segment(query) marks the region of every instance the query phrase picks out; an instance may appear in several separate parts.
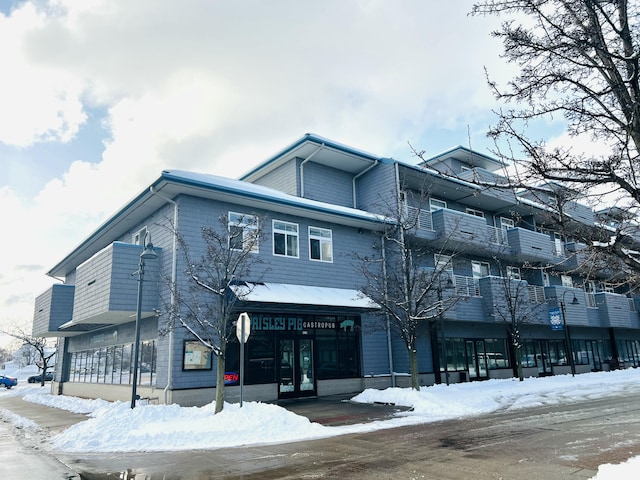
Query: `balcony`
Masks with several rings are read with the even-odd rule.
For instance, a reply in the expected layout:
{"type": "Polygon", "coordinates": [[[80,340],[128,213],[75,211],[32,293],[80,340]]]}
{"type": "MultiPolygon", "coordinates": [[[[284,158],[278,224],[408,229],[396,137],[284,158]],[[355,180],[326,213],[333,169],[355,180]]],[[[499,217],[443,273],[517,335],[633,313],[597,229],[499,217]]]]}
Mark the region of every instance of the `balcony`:
{"type": "Polygon", "coordinates": [[[33,336],[59,336],[58,328],[71,320],[73,312],[74,294],[75,289],[74,285],[56,284],[35,299],[35,309],[33,323],[33,336]]]}
{"type": "Polygon", "coordinates": [[[453,210],[445,209],[441,209],[431,212],[431,216],[433,228],[436,233],[437,240],[447,243],[452,246],[458,245],[461,248],[474,247],[474,251],[480,251],[487,254],[498,254],[503,251],[508,251],[508,242],[503,230],[499,228],[488,225],[486,219],[453,210]]]}
{"type": "Polygon", "coordinates": [[[507,230],[508,243],[511,247],[511,253],[523,262],[536,262],[559,263],[566,257],[564,253],[555,242],[551,240],[548,234],[541,233],[517,227],[507,230]]]}
{"type": "Polygon", "coordinates": [[[544,292],[545,296],[549,301],[552,306],[560,307],[563,302],[565,311],[567,325],[572,326],[590,326],[588,310],[589,306],[585,293],[582,289],[559,286],[544,287],[544,292]],[[573,304],[574,294],[578,304],[573,304]]]}
{"type": "MultiPolygon", "coordinates": [[[[137,309],[138,267],[142,246],[115,242],[95,255],[76,269],[76,282],[73,306],[73,319],[60,327],[66,331],[88,330],[97,326],[119,324],[134,321],[137,309]]],[[[153,316],[158,308],[158,293],[160,266],[160,258],[145,262],[145,277],[142,301],[142,317],[153,316]]]]}
{"type": "Polygon", "coordinates": [[[601,325],[606,327],[633,328],[632,319],[636,317],[635,308],[632,300],[624,295],[606,292],[600,292],[593,294],[595,304],[598,308],[601,325]]]}

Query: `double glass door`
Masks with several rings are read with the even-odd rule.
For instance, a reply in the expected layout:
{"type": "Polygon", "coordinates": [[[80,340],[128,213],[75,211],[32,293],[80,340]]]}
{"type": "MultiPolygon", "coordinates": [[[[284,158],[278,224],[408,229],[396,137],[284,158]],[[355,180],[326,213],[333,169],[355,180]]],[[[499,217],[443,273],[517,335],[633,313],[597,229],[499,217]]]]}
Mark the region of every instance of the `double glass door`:
{"type": "Polygon", "coordinates": [[[482,340],[466,340],[466,347],[467,367],[470,380],[488,379],[487,358],[484,341],[482,340]]]}
{"type": "Polygon", "coordinates": [[[285,338],[279,340],[279,354],[278,377],[279,398],[292,398],[316,395],[316,388],[314,366],[314,340],[310,338],[285,338]]]}

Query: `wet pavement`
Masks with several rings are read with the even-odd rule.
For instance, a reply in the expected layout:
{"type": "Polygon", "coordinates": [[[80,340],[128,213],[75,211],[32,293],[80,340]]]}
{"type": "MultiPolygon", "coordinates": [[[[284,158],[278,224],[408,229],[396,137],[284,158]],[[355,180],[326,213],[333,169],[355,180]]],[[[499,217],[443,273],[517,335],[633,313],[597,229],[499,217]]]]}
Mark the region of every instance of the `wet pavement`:
{"type": "MultiPolygon", "coordinates": [[[[30,478],[31,480],[80,479],[88,480],[118,478],[130,479],[167,478],[193,478],[191,477],[172,477],[161,474],[157,477],[134,473],[135,469],[130,469],[123,465],[140,465],[138,472],[145,469],[147,465],[153,465],[155,471],[175,466],[174,454],[161,453],[103,454],[81,454],[82,459],[61,453],[56,458],[47,453],[45,448],[40,449],[37,444],[38,439],[29,438],[29,429],[16,427],[10,423],[0,423],[0,478],[30,478]],[[164,459],[173,458],[165,465],[164,459]]],[[[274,403],[318,423],[329,426],[335,426],[370,422],[390,418],[406,408],[387,404],[365,404],[348,401],[354,395],[337,395],[317,398],[282,400],[274,403]]],[[[25,401],[19,396],[0,397],[0,408],[27,419],[54,435],[77,423],[89,418],[84,415],[25,401]]],[[[176,453],[176,457],[187,457],[187,462],[191,463],[199,456],[205,458],[209,455],[208,451],[176,453]]]]}

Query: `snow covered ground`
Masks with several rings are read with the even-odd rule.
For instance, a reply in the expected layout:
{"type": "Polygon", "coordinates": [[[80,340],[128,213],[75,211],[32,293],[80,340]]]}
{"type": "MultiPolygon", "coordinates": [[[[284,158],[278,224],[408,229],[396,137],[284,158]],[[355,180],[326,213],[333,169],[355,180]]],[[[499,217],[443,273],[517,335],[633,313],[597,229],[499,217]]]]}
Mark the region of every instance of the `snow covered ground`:
{"type": "MultiPolygon", "coordinates": [[[[381,402],[412,407],[410,411],[404,412],[391,419],[363,424],[330,427],[314,423],[279,406],[257,402],[245,402],[241,409],[238,404],[226,404],[222,413],[214,415],[214,403],[201,407],[182,407],[175,405],[144,405],[132,410],[128,403],[50,395],[48,387],[26,384],[26,372],[18,372],[19,385],[10,390],[0,391],[0,396],[19,395],[27,401],[89,415],[88,419],[51,438],[50,445],[54,450],[92,452],[191,450],[302,441],[352,433],[365,432],[388,428],[489,413],[498,410],[512,410],[536,406],[560,404],[605,397],[621,393],[640,393],[640,369],[628,369],[578,375],[574,377],[567,375],[539,378],[529,378],[522,382],[512,379],[425,387],[419,392],[404,388],[391,388],[383,390],[366,390],[352,399],[358,402],[381,402]]],[[[636,479],[640,468],[640,456],[618,465],[602,464],[593,480],[615,480],[636,479]]],[[[36,424],[5,410],[0,410],[0,417],[9,422],[18,423],[24,428],[39,429],[36,424]]]]}

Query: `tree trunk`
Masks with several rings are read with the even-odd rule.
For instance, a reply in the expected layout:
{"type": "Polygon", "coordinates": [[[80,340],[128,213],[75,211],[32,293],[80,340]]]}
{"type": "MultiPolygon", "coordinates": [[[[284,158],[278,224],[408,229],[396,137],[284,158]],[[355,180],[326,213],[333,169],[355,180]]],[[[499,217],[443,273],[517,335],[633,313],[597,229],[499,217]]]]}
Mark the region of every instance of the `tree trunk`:
{"type": "Polygon", "coordinates": [[[418,370],[418,364],[417,351],[413,348],[408,348],[409,354],[410,365],[411,379],[411,383],[412,389],[419,391],[420,390],[420,386],[418,370]]]}
{"type": "Polygon", "coordinates": [[[217,364],[216,387],[215,410],[214,415],[222,411],[224,406],[224,377],[226,364],[225,359],[224,350],[221,355],[217,356],[217,364]]]}

